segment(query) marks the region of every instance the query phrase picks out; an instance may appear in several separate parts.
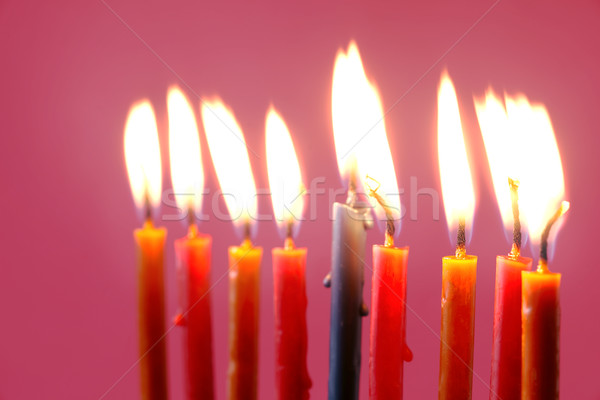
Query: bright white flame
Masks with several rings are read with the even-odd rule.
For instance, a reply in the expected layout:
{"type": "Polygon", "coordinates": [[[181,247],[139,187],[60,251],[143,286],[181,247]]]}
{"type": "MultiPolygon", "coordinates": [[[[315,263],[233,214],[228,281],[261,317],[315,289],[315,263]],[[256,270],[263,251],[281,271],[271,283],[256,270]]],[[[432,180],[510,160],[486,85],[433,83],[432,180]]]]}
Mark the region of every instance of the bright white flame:
{"type": "Polygon", "coordinates": [[[508,117],[506,113],[503,101],[496,96],[493,91],[488,90],[484,99],[474,99],[478,119],[482,134],[497,200],[503,223],[507,232],[512,232],[513,224],[513,217],[511,195],[508,181],[508,177],[520,181],[519,166],[522,155],[518,146],[519,140],[517,132],[509,128],[508,117]]]}
{"type": "MultiPolygon", "coordinates": [[[[506,109],[502,100],[489,91],[486,95],[485,101],[476,101],[476,108],[496,193],[504,224],[511,231],[513,222],[511,198],[507,182],[508,177],[519,180],[519,206],[521,217],[535,246],[539,243],[542,232],[547,222],[559,208],[565,192],[563,171],[558,148],[549,116],[544,106],[530,103],[524,95],[511,96],[505,95],[506,109]]],[[[558,229],[552,229],[553,237],[558,229]]]]}
{"type": "MultiPolygon", "coordinates": [[[[560,206],[565,194],[564,178],[561,160],[555,136],[548,112],[543,105],[532,105],[525,96],[519,95],[514,97],[505,96],[506,105],[509,122],[509,127],[519,139],[517,146],[521,147],[520,167],[519,206],[524,217],[527,228],[534,244],[538,244],[543,230],[547,222],[560,206]]],[[[553,229],[554,237],[558,229],[553,229]]]]}
{"type": "Polygon", "coordinates": [[[219,182],[230,216],[236,226],[241,229],[247,224],[251,224],[256,217],[257,206],[256,189],[243,133],[232,112],[219,98],[211,101],[204,101],[201,107],[202,119],[210,152],[219,182]]]}
{"type": "MultiPolygon", "coordinates": [[[[382,197],[393,212],[393,216],[399,225],[400,217],[400,198],[393,161],[386,134],[383,108],[378,91],[373,83],[366,76],[359,52],[355,42],[350,42],[347,52],[340,50],[337,55],[334,69],[332,89],[332,115],[334,139],[339,170],[343,180],[347,182],[351,174],[357,174],[356,179],[362,181],[368,176],[379,182],[380,186],[377,192],[382,197]]],[[[374,208],[379,221],[385,222],[386,216],[382,207],[375,204],[374,208]]]]}
{"type": "Polygon", "coordinates": [[[190,210],[197,211],[201,210],[204,179],[201,156],[200,143],[196,119],[192,108],[186,97],[178,87],[174,86],[168,90],[167,102],[169,119],[169,147],[170,153],[171,175],[175,199],[178,205],[186,212],[190,210]]]}
{"type": "Polygon", "coordinates": [[[161,158],[159,142],[155,116],[152,106],[149,101],[144,100],[133,105],[130,109],[125,127],[124,141],[125,159],[131,188],[135,203],[139,210],[143,210],[147,199],[152,206],[156,207],[160,204],[162,181],[161,158]]]}
{"type": "Polygon", "coordinates": [[[470,236],[472,229],[468,229],[472,224],[475,205],[475,198],[471,174],[463,134],[457,98],[453,84],[446,71],[442,75],[438,93],[438,152],[442,191],[447,223],[451,236],[455,233],[460,219],[464,218],[467,229],[467,235],[470,236]]]}
{"type": "MultiPolygon", "coordinates": [[[[305,189],[302,183],[300,168],[289,131],[284,121],[275,109],[271,107],[266,115],[266,148],[268,175],[271,192],[271,198],[275,217],[281,232],[285,235],[289,224],[301,221],[304,204],[304,195],[305,189]]],[[[293,227],[297,229],[299,224],[295,223],[293,227]]]]}

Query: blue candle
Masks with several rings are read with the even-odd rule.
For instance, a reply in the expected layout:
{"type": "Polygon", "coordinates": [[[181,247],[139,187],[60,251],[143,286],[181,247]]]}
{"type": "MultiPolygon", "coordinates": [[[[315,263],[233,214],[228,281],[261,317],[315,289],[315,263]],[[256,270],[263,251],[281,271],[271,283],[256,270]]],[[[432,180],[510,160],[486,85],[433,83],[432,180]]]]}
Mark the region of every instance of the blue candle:
{"type": "Polygon", "coordinates": [[[366,230],[372,226],[372,222],[369,218],[369,204],[354,201],[353,190],[349,195],[349,200],[347,204],[333,203],[333,215],[334,219],[332,249],[332,269],[330,273],[325,279],[325,286],[331,288],[330,352],[329,357],[330,367],[328,385],[328,400],[358,400],[360,374],[361,354],[361,318],[369,313],[363,301],[364,269],[366,238],[366,230]]]}

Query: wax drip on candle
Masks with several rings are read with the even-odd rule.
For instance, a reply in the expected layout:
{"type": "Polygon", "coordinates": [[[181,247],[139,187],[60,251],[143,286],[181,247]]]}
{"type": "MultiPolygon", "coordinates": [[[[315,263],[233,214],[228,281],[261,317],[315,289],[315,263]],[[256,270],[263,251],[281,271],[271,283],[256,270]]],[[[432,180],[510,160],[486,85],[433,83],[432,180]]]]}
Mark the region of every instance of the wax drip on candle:
{"type": "Polygon", "coordinates": [[[550,231],[553,225],[558,219],[562,215],[567,212],[570,206],[570,203],[566,201],[563,201],[560,207],[550,219],[546,225],[541,237],[540,258],[538,266],[536,271],[542,273],[549,272],[548,265],[547,246],[548,248],[548,239],[550,231]]]}
{"type": "Polygon", "coordinates": [[[386,224],[385,240],[384,247],[394,247],[394,239],[395,229],[394,220],[392,212],[390,208],[386,203],[382,196],[377,193],[377,191],[380,187],[380,183],[376,180],[368,175],[367,174],[365,183],[369,191],[369,196],[374,197],[376,200],[382,207],[384,209],[387,221],[386,224]],[[369,180],[374,182],[377,186],[373,189],[368,182],[369,180]]]}
{"type": "Polygon", "coordinates": [[[513,219],[513,243],[511,251],[508,255],[513,258],[518,258],[520,255],[521,243],[522,245],[521,228],[519,211],[518,202],[518,193],[519,181],[514,180],[509,177],[508,182],[510,189],[512,203],[513,219]]]}
{"type": "Polygon", "coordinates": [[[457,237],[457,242],[455,256],[459,259],[466,259],[466,245],[465,222],[465,217],[460,217],[459,219],[457,237]]]}

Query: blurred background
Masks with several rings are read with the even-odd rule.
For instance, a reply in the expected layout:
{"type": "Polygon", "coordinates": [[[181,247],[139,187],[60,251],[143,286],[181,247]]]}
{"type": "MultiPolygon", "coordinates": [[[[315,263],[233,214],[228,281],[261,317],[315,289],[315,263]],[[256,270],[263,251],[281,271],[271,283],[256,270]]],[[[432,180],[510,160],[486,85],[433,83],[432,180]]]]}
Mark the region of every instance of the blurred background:
{"type": "MultiPolygon", "coordinates": [[[[258,188],[268,188],[263,122],[270,103],[276,107],[290,128],[305,181],[325,176],[324,188],[340,189],[331,124],[331,80],[336,51],[356,39],[368,77],[377,83],[385,110],[394,104],[385,121],[400,188],[408,211],[418,207],[418,219],[404,218],[397,244],[410,246],[408,288],[407,340],[415,359],[405,366],[405,399],[437,397],[439,341],[434,334],[440,326],[441,256],[453,254],[442,209],[436,220],[431,196],[420,196],[410,205],[410,194],[427,187],[440,191],[436,141],[436,91],[442,70],[446,67],[456,86],[476,190],[477,204],[469,253],[479,256],[477,290],[473,398],[487,398],[492,337],[495,256],[510,251],[498,210],[473,103],[489,86],[499,93],[525,93],[531,101],[545,104],[551,117],[563,163],[567,194],[572,206],[559,236],[550,269],[562,273],[561,392],[564,399],[599,399],[600,320],[597,290],[600,271],[593,263],[598,237],[598,107],[600,103],[600,2],[587,0],[579,3],[499,1],[349,2],[308,2],[290,6],[278,2],[118,1],[24,2],[5,0],[0,3],[0,125],[1,227],[0,298],[0,399],[134,399],[140,396],[138,368],[130,368],[138,358],[135,256],[132,231],[141,225],[133,204],[124,161],[123,131],[130,104],[147,97],[156,110],[163,157],[163,190],[171,189],[168,165],[166,94],[169,85],[178,84],[193,102],[198,119],[200,99],[194,96],[220,96],[234,111],[253,153],[250,159],[258,188]]],[[[301,225],[296,244],[308,247],[307,276],[309,348],[308,365],[313,382],[312,399],[326,399],[330,292],[321,283],[330,267],[331,197],[319,196],[313,204],[318,217],[301,225]]],[[[261,274],[259,399],[274,399],[274,356],[271,248],[283,244],[274,222],[260,222],[255,243],[265,248],[261,274]]],[[[227,279],[212,290],[217,399],[224,399],[227,362],[227,279]]],[[[226,247],[240,243],[232,223],[213,219],[200,225],[200,230],[213,236],[212,276],[214,281],[227,271],[226,247]]],[[[176,221],[161,222],[168,230],[166,253],[167,322],[178,310],[173,241],[185,234],[185,225],[176,221]]],[[[183,399],[182,333],[178,327],[167,336],[171,399],[183,399]]],[[[203,130],[199,126],[207,187],[213,192],[218,186],[203,130]]],[[[363,320],[362,400],[368,398],[368,317],[363,320]]],[[[368,258],[371,244],[383,242],[383,232],[369,231],[368,258]]],[[[269,197],[259,199],[259,212],[272,213],[269,197]]],[[[364,298],[370,304],[370,271],[366,269],[364,298]]]]}

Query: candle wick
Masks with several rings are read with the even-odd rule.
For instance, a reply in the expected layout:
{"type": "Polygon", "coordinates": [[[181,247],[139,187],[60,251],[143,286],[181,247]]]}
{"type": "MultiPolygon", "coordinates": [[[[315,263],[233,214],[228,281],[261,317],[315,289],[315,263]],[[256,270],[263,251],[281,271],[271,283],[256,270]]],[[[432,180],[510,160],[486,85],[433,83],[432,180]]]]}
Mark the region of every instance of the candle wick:
{"type": "Polygon", "coordinates": [[[466,235],[465,231],[466,231],[465,225],[466,225],[464,216],[459,218],[457,237],[457,242],[455,256],[460,259],[465,259],[466,255],[466,235]]]}
{"type": "Polygon", "coordinates": [[[244,226],[244,243],[251,243],[250,238],[250,233],[251,227],[249,221],[245,221],[244,226]]]}
{"type": "Polygon", "coordinates": [[[520,251],[522,242],[521,229],[520,216],[518,202],[518,195],[519,181],[514,180],[509,177],[508,180],[511,195],[513,216],[513,243],[511,251],[509,255],[514,258],[518,258],[520,255],[520,251]]]}
{"type": "Polygon", "coordinates": [[[190,228],[190,230],[192,226],[195,226],[195,217],[194,208],[192,204],[190,203],[188,207],[187,217],[188,221],[188,225],[190,228]]]}
{"type": "Polygon", "coordinates": [[[146,221],[151,221],[152,219],[152,209],[149,196],[147,189],[144,192],[144,212],[146,221]]]}
{"type": "Polygon", "coordinates": [[[547,262],[548,264],[548,257],[547,252],[549,235],[552,227],[559,217],[563,215],[569,208],[569,202],[564,201],[559,208],[550,219],[546,225],[541,237],[540,255],[540,259],[538,267],[538,272],[541,269],[548,271],[547,262]]]}
{"type": "Polygon", "coordinates": [[[295,249],[295,245],[293,240],[291,237],[287,237],[284,242],[284,249],[287,250],[293,250],[295,249]]]}
{"type": "Polygon", "coordinates": [[[356,178],[355,166],[353,164],[350,168],[349,180],[348,187],[348,192],[347,197],[346,204],[354,208],[354,206],[356,202],[356,197],[357,197],[356,193],[357,189],[356,178]]]}
{"type": "Polygon", "coordinates": [[[384,247],[393,247],[394,243],[395,227],[393,214],[390,206],[386,203],[384,198],[380,195],[377,192],[381,185],[378,181],[368,175],[367,174],[365,183],[368,189],[369,195],[375,199],[384,210],[386,217],[386,225],[385,240],[384,247]],[[373,189],[369,183],[369,181],[373,181],[377,186],[373,189]]]}

